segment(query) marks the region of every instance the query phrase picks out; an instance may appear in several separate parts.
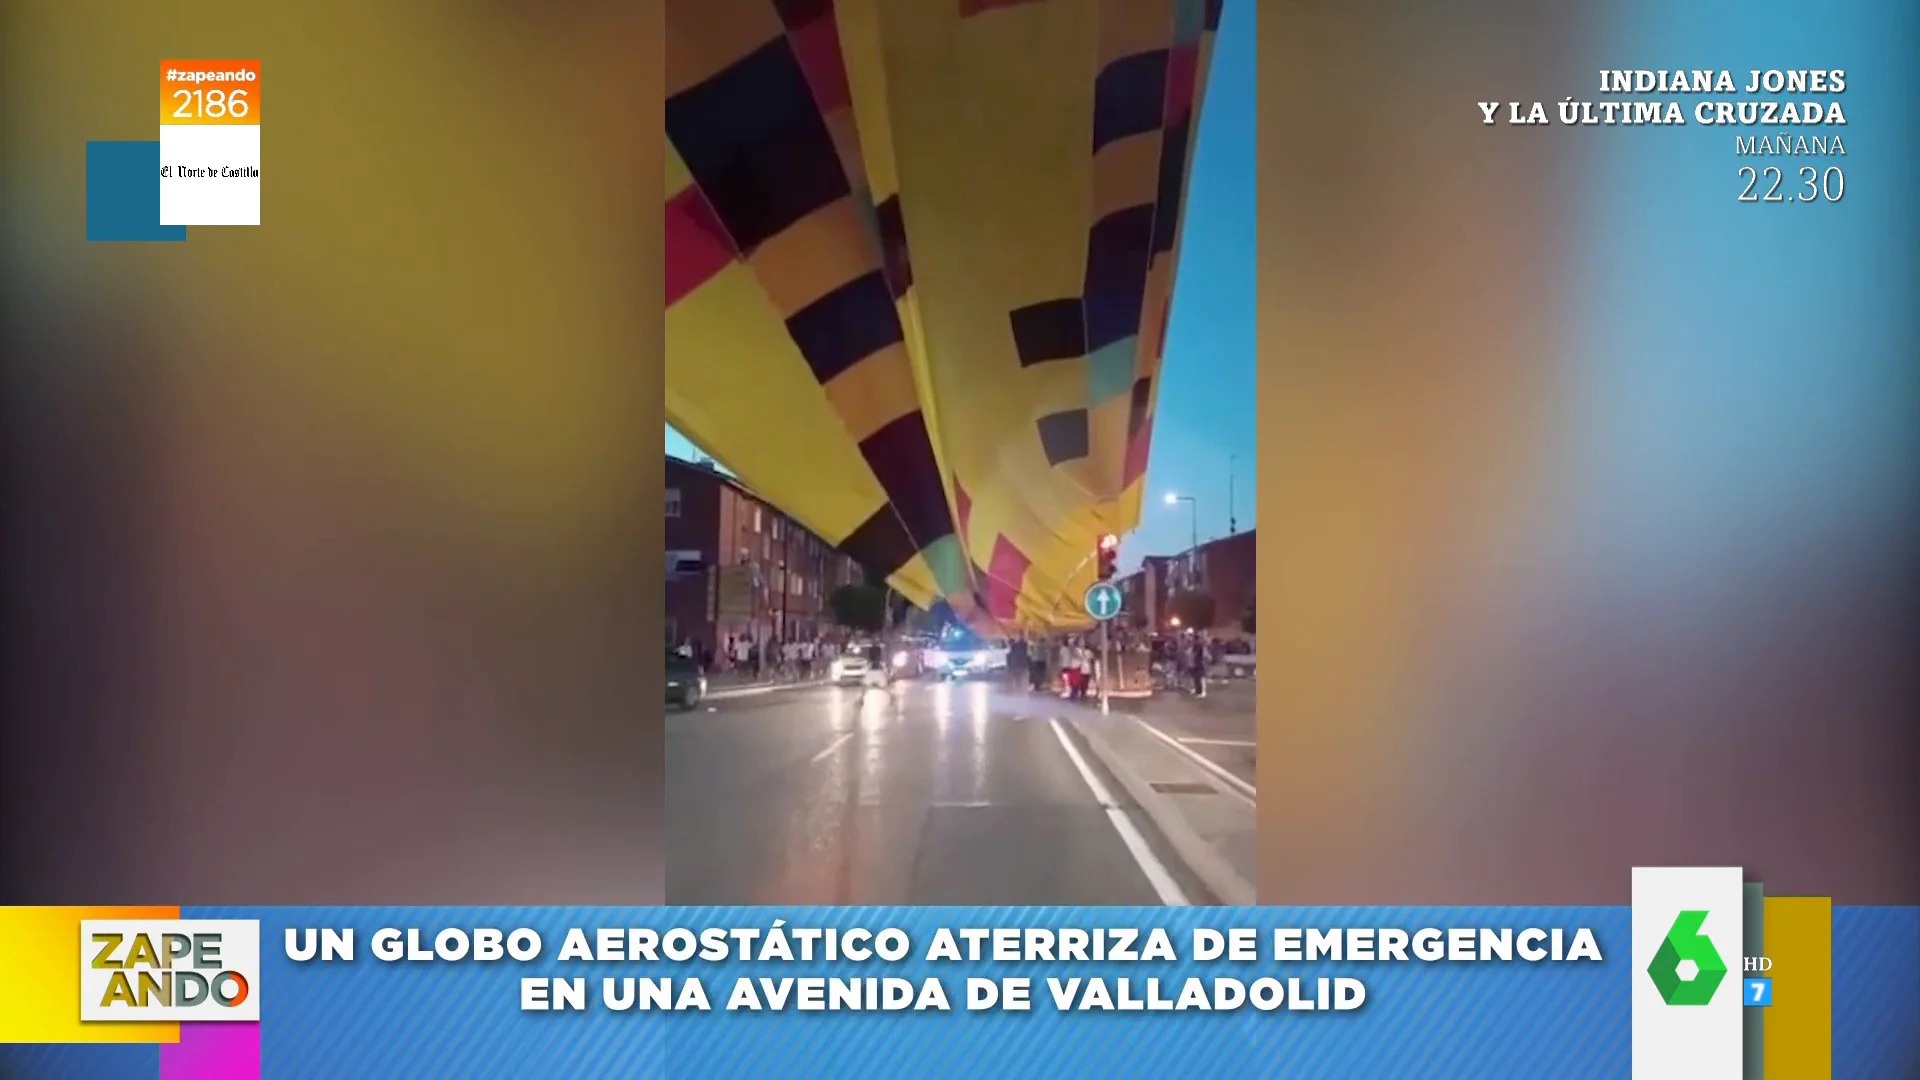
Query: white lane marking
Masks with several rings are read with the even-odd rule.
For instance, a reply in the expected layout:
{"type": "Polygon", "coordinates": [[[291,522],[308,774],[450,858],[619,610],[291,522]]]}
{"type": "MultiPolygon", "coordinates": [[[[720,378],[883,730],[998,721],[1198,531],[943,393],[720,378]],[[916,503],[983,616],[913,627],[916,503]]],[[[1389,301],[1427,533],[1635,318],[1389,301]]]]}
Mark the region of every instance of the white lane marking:
{"type": "Polygon", "coordinates": [[[855,735],[855,731],[848,731],[841,734],[809,759],[809,764],[818,764],[826,760],[831,754],[855,735]]]}
{"type": "Polygon", "coordinates": [[[1135,717],[1136,721],[1150,733],[1228,785],[1231,793],[1237,795],[1250,804],[1255,803],[1257,796],[1256,788],[1228,770],[1195,751],[1142,718],[1135,717]]]}
{"type": "Polygon", "coordinates": [[[1191,902],[1169,871],[1152,850],[1145,837],[1088,764],[1063,728],[1059,719],[1050,719],[1049,723],[1055,736],[1099,804],[1104,808],[1111,824],[1165,906],[1189,906],[1191,902]]]}
{"type": "Polygon", "coordinates": [[[1181,737],[1177,740],[1183,744],[1237,748],[1254,748],[1258,746],[1255,741],[1196,737],[1181,737]]]}

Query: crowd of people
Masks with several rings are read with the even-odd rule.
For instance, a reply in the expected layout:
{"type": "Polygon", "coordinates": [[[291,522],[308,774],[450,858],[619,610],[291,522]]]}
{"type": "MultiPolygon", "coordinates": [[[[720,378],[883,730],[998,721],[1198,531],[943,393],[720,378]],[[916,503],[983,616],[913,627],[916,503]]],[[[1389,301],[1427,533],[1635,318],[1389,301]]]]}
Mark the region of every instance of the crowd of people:
{"type": "Polygon", "coordinates": [[[1024,673],[1031,689],[1038,693],[1052,690],[1052,673],[1056,672],[1065,685],[1069,697],[1075,700],[1085,699],[1100,675],[1101,659],[1097,651],[1079,636],[1067,636],[1052,644],[1045,639],[1026,639],[1014,641],[1009,649],[1009,669],[1016,674],[1024,673]]]}
{"type": "MultiPolygon", "coordinates": [[[[1106,653],[1115,660],[1114,688],[1120,686],[1129,670],[1143,676],[1150,671],[1158,688],[1179,688],[1200,697],[1206,694],[1209,671],[1220,667],[1225,657],[1251,648],[1242,642],[1223,641],[1192,632],[1147,636],[1116,627],[1106,653]]],[[[748,680],[775,679],[809,679],[823,672],[845,646],[825,637],[763,642],[749,635],[728,635],[716,649],[697,640],[682,640],[673,649],[711,673],[733,672],[748,680]]],[[[1070,699],[1083,700],[1097,692],[1106,674],[1101,649],[1089,635],[1071,634],[1017,639],[1009,644],[1007,664],[1010,675],[1038,693],[1062,689],[1070,699]]]]}
{"type": "MultiPolygon", "coordinates": [[[[1137,671],[1158,673],[1161,685],[1167,688],[1179,687],[1197,696],[1206,696],[1208,675],[1236,645],[1193,633],[1148,637],[1117,632],[1105,651],[1122,671],[1115,673],[1114,683],[1117,687],[1127,665],[1137,665],[1137,671]]],[[[1102,652],[1087,636],[1067,635],[1056,638],[1033,638],[1014,642],[1009,653],[1009,668],[1024,677],[1030,689],[1046,693],[1061,684],[1070,700],[1083,700],[1097,690],[1106,674],[1102,652]]]]}
{"type": "Polygon", "coordinates": [[[762,641],[745,634],[727,636],[717,649],[698,640],[683,640],[676,645],[674,651],[697,662],[703,670],[713,673],[732,672],[754,682],[766,678],[807,680],[823,670],[841,652],[840,644],[825,637],[762,641]]]}

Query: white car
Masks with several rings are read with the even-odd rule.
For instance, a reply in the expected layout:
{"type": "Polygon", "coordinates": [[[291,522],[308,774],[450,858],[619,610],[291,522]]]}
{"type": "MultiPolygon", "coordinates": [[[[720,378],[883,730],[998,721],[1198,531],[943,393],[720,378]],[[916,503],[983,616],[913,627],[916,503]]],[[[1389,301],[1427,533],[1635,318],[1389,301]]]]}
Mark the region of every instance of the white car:
{"type": "Polygon", "coordinates": [[[994,652],[990,649],[972,650],[958,650],[928,649],[925,654],[925,667],[943,680],[957,681],[993,675],[1005,667],[1005,655],[1001,652],[996,665],[994,652]]]}
{"type": "Polygon", "coordinates": [[[860,684],[866,682],[870,671],[870,664],[863,654],[847,654],[835,658],[830,665],[830,679],[833,683],[841,685],[860,684]]]}

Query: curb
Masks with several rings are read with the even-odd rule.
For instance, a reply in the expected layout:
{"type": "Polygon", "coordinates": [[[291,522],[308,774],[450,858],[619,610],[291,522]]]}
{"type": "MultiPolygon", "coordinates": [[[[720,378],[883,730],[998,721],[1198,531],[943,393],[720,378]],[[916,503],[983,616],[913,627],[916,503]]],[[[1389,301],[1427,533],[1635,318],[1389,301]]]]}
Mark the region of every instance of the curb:
{"type": "MultiPolygon", "coordinates": [[[[1069,720],[1103,764],[1147,815],[1191,873],[1224,905],[1249,906],[1257,902],[1254,888],[1215,848],[1200,837],[1165,797],[1156,791],[1130,767],[1093,726],[1076,717],[1069,720]]],[[[1215,778],[1208,777],[1208,784],[1217,788],[1215,778]]],[[[1231,797],[1230,793],[1222,791],[1221,796],[1231,797]]]]}

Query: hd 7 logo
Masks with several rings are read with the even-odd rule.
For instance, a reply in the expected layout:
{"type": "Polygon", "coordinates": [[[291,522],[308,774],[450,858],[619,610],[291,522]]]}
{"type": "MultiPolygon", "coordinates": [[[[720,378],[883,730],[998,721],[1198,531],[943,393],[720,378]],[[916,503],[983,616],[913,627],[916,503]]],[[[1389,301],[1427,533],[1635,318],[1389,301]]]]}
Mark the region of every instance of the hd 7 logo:
{"type": "Polygon", "coordinates": [[[80,927],[81,1021],[255,1021],[259,1020],[259,923],[251,920],[148,920],[84,920],[80,927]]]}
{"type": "Polygon", "coordinates": [[[1680,913],[1659,946],[1647,971],[1661,997],[1668,1005],[1687,1006],[1704,1006],[1711,1002],[1728,969],[1710,938],[1701,931],[1709,912],[1698,910],[1685,910],[1680,913]]]}

